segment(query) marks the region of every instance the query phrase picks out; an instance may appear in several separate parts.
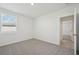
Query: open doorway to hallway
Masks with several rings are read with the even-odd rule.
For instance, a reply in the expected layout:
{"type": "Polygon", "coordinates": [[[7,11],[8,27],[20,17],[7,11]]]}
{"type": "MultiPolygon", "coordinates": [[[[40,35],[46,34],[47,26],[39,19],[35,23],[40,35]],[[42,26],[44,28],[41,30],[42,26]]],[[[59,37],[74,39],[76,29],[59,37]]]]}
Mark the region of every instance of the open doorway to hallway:
{"type": "Polygon", "coordinates": [[[74,49],[74,35],[73,37],[74,31],[74,16],[73,15],[69,15],[71,16],[61,17],[60,22],[60,46],[65,48],[74,49]]]}

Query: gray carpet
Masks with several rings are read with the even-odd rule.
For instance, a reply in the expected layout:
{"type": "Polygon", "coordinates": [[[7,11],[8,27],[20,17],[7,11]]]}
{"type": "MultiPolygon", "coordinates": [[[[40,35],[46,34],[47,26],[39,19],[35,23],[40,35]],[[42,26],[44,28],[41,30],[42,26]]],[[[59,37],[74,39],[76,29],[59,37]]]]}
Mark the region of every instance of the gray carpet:
{"type": "Polygon", "coordinates": [[[74,54],[74,50],[72,49],[70,49],[62,48],[56,45],[49,43],[39,40],[35,39],[32,39],[28,40],[16,43],[4,46],[0,47],[0,55],[73,55],[74,54]]]}

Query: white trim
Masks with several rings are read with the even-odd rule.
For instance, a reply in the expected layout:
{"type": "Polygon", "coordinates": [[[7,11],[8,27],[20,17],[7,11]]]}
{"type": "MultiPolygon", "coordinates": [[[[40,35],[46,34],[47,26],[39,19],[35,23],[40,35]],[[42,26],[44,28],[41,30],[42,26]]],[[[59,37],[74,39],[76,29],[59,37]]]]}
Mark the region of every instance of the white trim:
{"type": "Polygon", "coordinates": [[[3,24],[2,20],[4,15],[8,15],[9,14],[5,14],[1,13],[1,26],[0,24],[1,29],[0,33],[10,33],[18,31],[17,30],[17,17],[18,16],[12,15],[16,17],[15,23],[16,21],[15,25],[16,23],[16,31],[12,31],[8,32],[7,31],[3,32],[2,29],[2,22],[3,24]]]}
{"type": "MultiPolygon", "coordinates": [[[[74,34],[76,34],[76,23],[77,17],[76,19],[77,15],[77,10],[78,9],[74,8],[74,30],[75,28],[74,34]]],[[[77,41],[76,36],[74,36],[74,53],[76,56],[76,48],[77,50],[76,43],[76,39],[77,41]]]]}
{"type": "Polygon", "coordinates": [[[29,40],[33,38],[29,38],[27,39],[20,40],[16,40],[10,41],[12,40],[0,43],[0,47],[12,44],[20,42],[27,40],[29,40]]]}

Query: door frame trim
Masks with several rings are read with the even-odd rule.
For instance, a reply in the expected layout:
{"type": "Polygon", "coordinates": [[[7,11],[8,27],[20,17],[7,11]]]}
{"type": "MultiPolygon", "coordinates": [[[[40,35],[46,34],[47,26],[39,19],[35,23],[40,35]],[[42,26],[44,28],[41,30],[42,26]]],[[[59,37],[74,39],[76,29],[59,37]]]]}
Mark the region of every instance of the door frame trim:
{"type": "Polygon", "coordinates": [[[73,42],[74,40],[74,15],[70,15],[68,16],[60,17],[60,46],[61,46],[62,34],[62,22],[65,21],[71,20],[72,19],[73,26],[72,24],[73,30],[72,28],[73,36],[73,42]],[[72,18],[70,19],[66,20],[68,19],[66,18],[72,18]],[[64,19],[65,20],[63,20],[63,19],[64,19]]]}

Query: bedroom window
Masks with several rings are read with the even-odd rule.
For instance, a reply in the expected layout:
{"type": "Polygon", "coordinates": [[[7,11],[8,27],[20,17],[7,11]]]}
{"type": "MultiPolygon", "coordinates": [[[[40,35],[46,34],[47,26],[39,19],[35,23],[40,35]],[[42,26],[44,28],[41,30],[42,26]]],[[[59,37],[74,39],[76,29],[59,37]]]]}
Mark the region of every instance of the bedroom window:
{"type": "Polygon", "coordinates": [[[1,18],[1,32],[9,32],[16,31],[16,17],[15,16],[7,15],[2,15],[1,18]]]}

